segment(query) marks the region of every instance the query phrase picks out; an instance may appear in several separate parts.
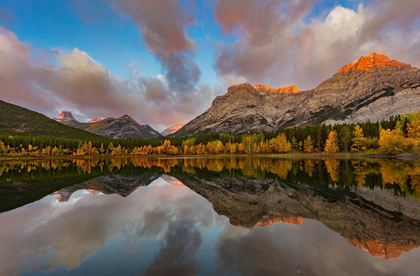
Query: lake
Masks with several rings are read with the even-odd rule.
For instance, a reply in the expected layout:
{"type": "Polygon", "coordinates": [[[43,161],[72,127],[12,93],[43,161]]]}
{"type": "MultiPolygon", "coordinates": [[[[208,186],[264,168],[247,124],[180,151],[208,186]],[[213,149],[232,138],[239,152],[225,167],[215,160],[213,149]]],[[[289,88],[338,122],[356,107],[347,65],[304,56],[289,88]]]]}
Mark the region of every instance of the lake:
{"type": "Polygon", "coordinates": [[[0,161],[0,275],[277,275],[418,275],[420,268],[420,168],[418,161],[375,159],[288,159],[253,157],[211,158],[134,158],[25,160],[0,161]]]}

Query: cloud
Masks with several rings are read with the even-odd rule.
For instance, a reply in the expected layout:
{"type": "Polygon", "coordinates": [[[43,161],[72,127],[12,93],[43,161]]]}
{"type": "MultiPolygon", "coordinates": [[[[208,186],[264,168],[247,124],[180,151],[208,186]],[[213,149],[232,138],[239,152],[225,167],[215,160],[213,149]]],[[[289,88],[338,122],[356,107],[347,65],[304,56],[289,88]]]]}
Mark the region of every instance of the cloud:
{"type": "Polygon", "coordinates": [[[215,7],[215,20],[219,23],[224,34],[236,36],[235,42],[221,44],[217,47],[215,68],[222,81],[228,75],[230,79],[241,78],[253,83],[262,83],[277,87],[296,84],[302,89],[313,88],[326,78],[330,77],[344,65],[362,56],[376,51],[414,65],[420,65],[419,13],[420,9],[420,2],[413,0],[398,1],[394,0],[380,1],[370,1],[366,7],[360,4],[352,9],[340,6],[336,6],[325,14],[313,16],[314,1],[296,1],[246,0],[246,5],[241,1],[218,0],[215,7]]]}
{"type": "Polygon", "coordinates": [[[102,117],[116,117],[128,114],[145,123],[149,123],[158,128],[163,129],[167,126],[178,122],[185,123],[198,113],[204,111],[213,95],[213,89],[207,85],[198,85],[191,87],[187,94],[171,89],[171,81],[165,76],[148,77],[138,74],[134,67],[132,75],[129,79],[122,79],[114,75],[99,63],[91,58],[87,53],[76,48],[70,52],[66,52],[59,49],[49,51],[35,48],[31,45],[20,41],[15,34],[4,28],[0,27],[0,58],[2,62],[0,66],[0,87],[2,100],[16,104],[44,113],[49,116],[55,116],[59,110],[71,110],[76,114],[80,114],[79,119],[85,119],[97,116],[102,117]]]}
{"type": "Polygon", "coordinates": [[[160,0],[156,1],[142,0],[110,0],[110,4],[116,11],[125,16],[129,16],[141,29],[142,37],[149,49],[155,56],[160,63],[169,83],[169,88],[181,92],[185,90],[192,90],[199,80],[201,73],[199,68],[193,59],[194,52],[197,46],[195,42],[189,37],[186,31],[186,27],[190,24],[194,22],[194,18],[188,16],[186,11],[181,7],[179,1],[169,0],[160,0]]]}

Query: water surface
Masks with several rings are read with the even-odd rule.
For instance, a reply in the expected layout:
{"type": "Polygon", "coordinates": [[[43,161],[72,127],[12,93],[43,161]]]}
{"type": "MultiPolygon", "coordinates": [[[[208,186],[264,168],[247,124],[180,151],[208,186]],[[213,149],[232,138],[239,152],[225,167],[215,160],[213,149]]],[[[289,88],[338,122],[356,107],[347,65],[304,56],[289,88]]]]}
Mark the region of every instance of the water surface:
{"type": "Polygon", "coordinates": [[[381,160],[241,158],[134,158],[8,161],[0,163],[0,275],[235,275],[417,275],[420,269],[420,169],[418,162],[394,160],[381,160]]]}

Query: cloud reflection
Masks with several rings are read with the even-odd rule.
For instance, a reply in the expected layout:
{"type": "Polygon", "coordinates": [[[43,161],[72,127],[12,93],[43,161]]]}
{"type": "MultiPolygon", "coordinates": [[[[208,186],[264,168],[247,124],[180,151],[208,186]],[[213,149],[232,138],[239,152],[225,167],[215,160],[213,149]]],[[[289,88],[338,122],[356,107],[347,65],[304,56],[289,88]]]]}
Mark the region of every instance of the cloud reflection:
{"type": "MultiPolygon", "coordinates": [[[[130,241],[137,241],[142,238],[160,236],[164,237],[161,254],[170,254],[171,246],[185,248],[186,259],[190,259],[200,244],[199,227],[212,225],[217,219],[217,215],[213,212],[205,212],[205,210],[211,208],[202,197],[198,197],[188,188],[169,185],[157,185],[164,180],[159,179],[149,186],[138,189],[126,198],[116,195],[109,195],[101,194],[95,195],[79,192],[74,194],[69,202],[59,202],[51,196],[29,205],[0,215],[0,275],[36,270],[44,258],[48,259],[40,269],[47,270],[62,265],[68,271],[80,266],[84,260],[106,245],[110,241],[122,234],[130,241]],[[191,244],[182,243],[173,245],[173,241],[178,239],[186,233],[193,240],[191,244]],[[73,198],[77,198],[77,204],[73,204],[73,198]],[[185,226],[176,224],[182,220],[185,226]],[[189,227],[194,221],[195,229],[189,227]],[[51,256],[47,258],[50,252],[51,256]]],[[[153,271],[153,262],[149,269],[153,271]]]]}
{"type": "Polygon", "coordinates": [[[116,265],[122,269],[120,273],[142,273],[146,275],[186,275],[209,274],[204,268],[208,268],[221,275],[273,275],[286,274],[327,275],[333,273],[343,275],[413,275],[420,268],[417,260],[420,256],[420,250],[416,249],[403,253],[400,257],[389,260],[380,259],[351,245],[337,233],[329,229],[320,222],[308,219],[299,224],[280,222],[266,226],[256,226],[251,229],[232,226],[226,217],[219,216],[205,198],[197,194],[186,186],[175,186],[160,178],[146,187],[140,187],[125,198],[117,194],[107,195],[101,193],[94,195],[85,190],[76,191],[68,202],[59,202],[51,195],[39,201],[8,212],[0,214],[0,275],[20,274],[33,271],[50,272],[63,268],[68,272],[78,274],[84,272],[84,266],[93,265],[96,273],[112,274],[104,266],[109,265],[116,265]],[[140,270],[136,248],[153,257],[141,264],[140,270]],[[216,255],[216,260],[198,258],[199,252],[210,251],[216,255]],[[152,240],[156,245],[155,252],[144,246],[144,240],[152,240]],[[106,256],[97,253],[107,247],[114,251],[106,256]],[[122,250],[115,251],[111,244],[117,242],[122,250]],[[207,239],[215,240],[215,245],[210,247],[207,239]],[[106,265],[97,268],[98,261],[106,265]]]}

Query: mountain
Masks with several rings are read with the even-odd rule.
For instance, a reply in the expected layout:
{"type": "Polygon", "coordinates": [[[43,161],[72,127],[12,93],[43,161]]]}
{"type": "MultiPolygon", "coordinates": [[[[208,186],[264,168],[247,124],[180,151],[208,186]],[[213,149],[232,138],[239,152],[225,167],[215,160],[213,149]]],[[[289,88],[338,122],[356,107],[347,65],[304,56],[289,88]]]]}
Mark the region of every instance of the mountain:
{"type": "Polygon", "coordinates": [[[101,119],[97,117],[95,117],[88,122],[89,123],[95,123],[101,121],[101,119]]]}
{"type": "Polygon", "coordinates": [[[420,111],[420,69],[395,60],[391,60],[385,55],[373,53],[349,64],[340,69],[335,75],[321,83],[317,88],[301,92],[296,86],[276,89],[261,85],[253,86],[247,83],[231,86],[225,95],[216,98],[209,109],[191,121],[174,134],[174,136],[186,136],[213,133],[225,133],[242,134],[250,132],[273,131],[284,127],[322,124],[351,123],[357,123],[369,120],[373,122],[388,119],[391,115],[420,111]]]}
{"type": "MultiPolygon", "coordinates": [[[[74,128],[60,123],[41,114],[22,107],[5,102],[0,100],[0,134],[42,136],[50,136],[72,138],[91,140],[96,140],[102,138],[97,135],[83,130],[74,128]]],[[[65,118],[65,114],[63,114],[63,119],[65,118]]]]}
{"type": "Polygon", "coordinates": [[[72,127],[81,129],[103,136],[110,138],[138,138],[149,139],[154,138],[161,137],[161,134],[152,128],[148,125],[141,125],[138,123],[128,115],[125,115],[118,118],[108,118],[101,120],[96,117],[88,123],[81,123],[74,119],[70,112],[67,112],[71,114],[67,116],[68,120],[56,119],[65,112],[63,111],[60,115],[54,118],[56,120],[62,123],[72,127]]]}
{"type": "Polygon", "coordinates": [[[179,130],[179,129],[183,127],[183,125],[181,124],[175,124],[177,125],[173,125],[161,132],[162,137],[163,136],[167,136],[172,134],[179,130]]]}
{"type": "Polygon", "coordinates": [[[160,133],[155,130],[148,125],[141,125],[138,123],[128,115],[125,115],[118,118],[107,118],[98,122],[89,124],[86,130],[97,134],[111,138],[138,138],[149,139],[159,137],[161,136],[160,133]]]}
{"type": "Polygon", "coordinates": [[[69,111],[62,111],[59,115],[54,118],[55,120],[60,121],[76,121],[71,112],[69,111]]]}

